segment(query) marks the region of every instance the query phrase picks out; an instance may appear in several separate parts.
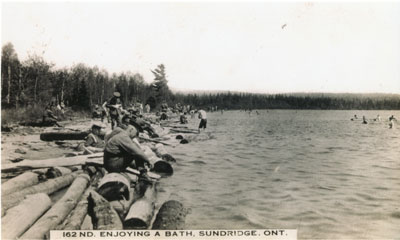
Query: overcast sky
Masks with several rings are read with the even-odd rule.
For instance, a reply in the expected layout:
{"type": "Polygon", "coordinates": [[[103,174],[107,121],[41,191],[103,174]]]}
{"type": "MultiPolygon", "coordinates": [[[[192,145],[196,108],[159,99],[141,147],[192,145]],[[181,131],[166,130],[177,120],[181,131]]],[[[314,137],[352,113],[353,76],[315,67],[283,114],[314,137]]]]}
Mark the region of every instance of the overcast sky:
{"type": "Polygon", "coordinates": [[[170,87],[176,89],[213,90],[226,90],[271,93],[284,92],[370,92],[400,93],[400,3],[360,2],[356,3],[340,2],[331,3],[321,2],[313,3],[291,2],[278,3],[270,2],[237,3],[221,2],[217,3],[211,2],[150,3],[130,2],[115,3],[109,2],[97,3],[93,2],[47,3],[2,3],[2,46],[9,41],[13,44],[20,60],[25,60],[29,54],[35,53],[43,56],[47,61],[55,63],[57,68],[70,67],[74,64],[81,63],[106,69],[109,73],[127,71],[142,73],[148,83],[154,79],[150,71],[162,62],[166,67],[170,87]]]}

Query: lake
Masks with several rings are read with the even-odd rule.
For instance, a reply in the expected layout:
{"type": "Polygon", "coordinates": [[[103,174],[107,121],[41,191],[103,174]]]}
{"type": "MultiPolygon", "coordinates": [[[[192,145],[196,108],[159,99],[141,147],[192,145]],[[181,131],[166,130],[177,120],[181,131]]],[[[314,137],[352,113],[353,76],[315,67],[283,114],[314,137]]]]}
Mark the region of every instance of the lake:
{"type": "MultiPolygon", "coordinates": [[[[186,229],[228,229],[275,228],[298,229],[298,238],[399,238],[400,231],[400,121],[394,129],[388,128],[388,117],[393,114],[400,120],[400,111],[349,111],[293,110],[259,110],[259,116],[254,112],[250,115],[242,111],[232,111],[208,113],[208,125],[205,140],[192,141],[188,144],[166,149],[178,160],[174,165],[174,176],[160,181],[158,204],[166,200],[178,200],[192,211],[186,218],[186,229]],[[369,120],[369,124],[362,124],[360,120],[350,121],[355,113],[361,118],[364,114],[369,120]],[[379,113],[382,121],[372,121],[379,113]]],[[[197,128],[199,120],[189,118],[189,128],[197,128]]]]}

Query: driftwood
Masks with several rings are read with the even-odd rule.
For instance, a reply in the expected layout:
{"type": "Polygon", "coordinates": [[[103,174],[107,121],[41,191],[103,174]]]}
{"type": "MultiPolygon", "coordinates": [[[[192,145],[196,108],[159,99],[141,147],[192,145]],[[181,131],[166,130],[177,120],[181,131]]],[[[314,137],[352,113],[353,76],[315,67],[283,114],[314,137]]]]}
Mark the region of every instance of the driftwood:
{"type": "Polygon", "coordinates": [[[50,230],[55,228],[59,224],[60,224],[76,205],[79,199],[87,187],[90,179],[87,174],[82,173],[73,182],[68,190],[64,195],[57,203],[53,205],[51,209],[44,214],[27,232],[22,235],[21,239],[42,239],[48,234],[50,230]]]}
{"type": "Polygon", "coordinates": [[[91,217],[94,230],[119,230],[123,229],[123,225],[117,212],[111,207],[110,203],[99,194],[95,191],[91,191],[88,198],[88,213],[91,217]]]}
{"type": "Polygon", "coordinates": [[[151,220],[154,214],[155,202],[156,195],[155,192],[155,186],[151,184],[147,188],[144,196],[132,204],[126,217],[124,221],[124,229],[147,229],[150,225],[151,220]]]}
{"type": "Polygon", "coordinates": [[[26,195],[39,193],[43,193],[50,194],[71,184],[74,179],[75,179],[79,172],[75,172],[64,176],[49,180],[45,182],[26,188],[22,190],[2,197],[2,210],[4,211],[16,205],[24,199],[26,195]]]}
{"type": "Polygon", "coordinates": [[[180,202],[174,200],[170,200],[170,201],[165,202],[160,209],[153,224],[152,229],[159,230],[180,230],[184,229],[185,225],[185,218],[188,212],[180,202]]]}
{"type": "Polygon", "coordinates": [[[19,191],[27,187],[37,184],[39,181],[39,175],[35,173],[31,172],[26,172],[22,174],[14,178],[13,178],[1,185],[2,188],[2,192],[3,196],[9,194],[13,192],[19,191]]]}
{"type": "Polygon", "coordinates": [[[41,194],[36,194],[27,196],[19,205],[12,208],[7,211],[7,215],[2,219],[2,239],[15,239],[19,237],[51,206],[51,201],[48,195],[44,193],[39,193],[41,194]]]}
{"type": "Polygon", "coordinates": [[[72,166],[77,165],[84,165],[86,161],[90,160],[91,161],[97,161],[102,162],[103,153],[94,153],[96,154],[71,157],[63,157],[51,159],[41,160],[24,160],[20,162],[16,163],[8,164],[2,164],[2,172],[8,172],[26,170],[41,168],[60,167],[72,166]]]}

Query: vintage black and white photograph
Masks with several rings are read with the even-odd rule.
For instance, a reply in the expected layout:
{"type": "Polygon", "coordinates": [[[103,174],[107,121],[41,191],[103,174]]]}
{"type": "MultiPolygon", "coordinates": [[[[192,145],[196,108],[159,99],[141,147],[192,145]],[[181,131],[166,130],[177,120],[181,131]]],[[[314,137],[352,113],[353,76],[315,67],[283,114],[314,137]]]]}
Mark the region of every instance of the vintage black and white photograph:
{"type": "Polygon", "coordinates": [[[28,1],[1,1],[1,239],[265,239],[400,239],[400,1],[395,1],[281,1],[119,1],[66,1],[50,2],[28,1]]]}

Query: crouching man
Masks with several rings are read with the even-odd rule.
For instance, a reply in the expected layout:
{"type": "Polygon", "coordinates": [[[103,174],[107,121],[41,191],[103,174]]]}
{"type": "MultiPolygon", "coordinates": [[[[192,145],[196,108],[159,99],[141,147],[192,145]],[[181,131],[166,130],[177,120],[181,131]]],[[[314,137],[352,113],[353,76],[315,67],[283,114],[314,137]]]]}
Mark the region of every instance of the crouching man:
{"type": "Polygon", "coordinates": [[[145,164],[150,168],[152,167],[149,160],[137,143],[132,140],[137,136],[137,130],[132,126],[124,124],[120,124],[120,127],[115,128],[110,134],[105,137],[106,144],[104,151],[104,165],[105,169],[109,172],[123,172],[126,168],[131,167],[135,168],[144,173],[146,172],[145,164]]]}

